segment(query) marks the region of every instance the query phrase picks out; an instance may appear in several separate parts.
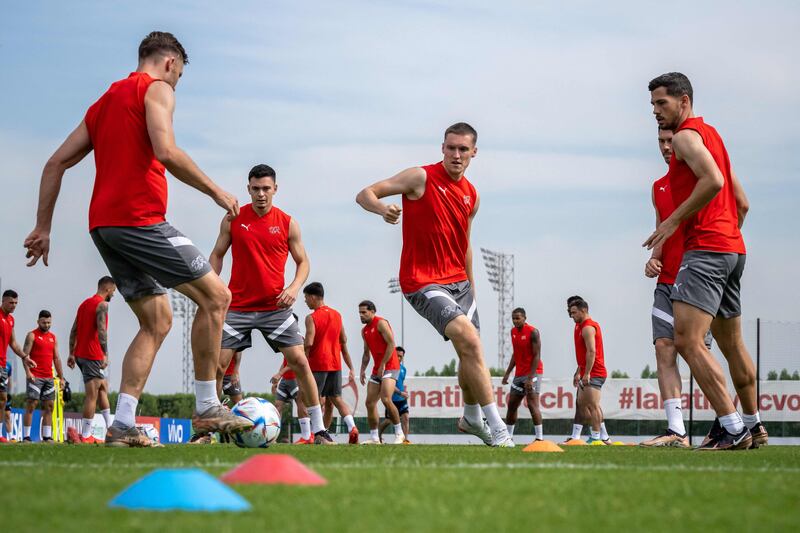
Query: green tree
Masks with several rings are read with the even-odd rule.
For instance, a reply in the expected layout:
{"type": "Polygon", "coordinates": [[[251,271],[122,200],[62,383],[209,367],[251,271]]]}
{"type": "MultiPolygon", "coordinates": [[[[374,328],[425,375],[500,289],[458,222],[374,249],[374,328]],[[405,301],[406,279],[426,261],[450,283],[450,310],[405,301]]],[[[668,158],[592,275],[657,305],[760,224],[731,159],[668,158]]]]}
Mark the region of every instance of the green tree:
{"type": "Polygon", "coordinates": [[[785,369],[782,369],[780,373],[779,380],[783,381],[788,380],[792,380],[791,375],[788,370],[784,368],[785,369]]]}
{"type": "Polygon", "coordinates": [[[791,379],[796,381],[800,381],[800,372],[797,370],[795,370],[792,375],[792,377],[791,379]]]}
{"type": "Polygon", "coordinates": [[[775,381],[778,379],[778,375],[777,371],[773,370],[768,371],[767,380],[771,381],[775,381]]]}
{"type": "Polygon", "coordinates": [[[628,379],[629,375],[627,373],[620,370],[613,370],[611,374],[611,378],[614,379],[628,379]]]}
{"type": "Polygon", "coordinates": [[[641,378],[646,379],[655,379],[659,376],[657,376],[657,371],[653,370],[653,371],[650,370],[649,363],[644,369],[641,374],[641,378]]]}

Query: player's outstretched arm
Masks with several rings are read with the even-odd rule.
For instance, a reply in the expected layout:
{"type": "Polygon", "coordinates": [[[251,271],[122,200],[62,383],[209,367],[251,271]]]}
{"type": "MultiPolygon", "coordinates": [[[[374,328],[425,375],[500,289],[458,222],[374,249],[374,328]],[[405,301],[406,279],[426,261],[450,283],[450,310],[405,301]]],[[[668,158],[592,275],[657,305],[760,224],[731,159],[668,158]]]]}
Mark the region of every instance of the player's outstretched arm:
{"type": "Polygon", "coordinates": [[[666,219],[660,223],[656,230],[643,245],[650,249],[660,245],[674,233],[682,222],[708,204],[724,186],[724,178],[716,163],[697,132],[692,130],[681,130],[673,136],[673,148],[674,156],[681,160],[685,161],[697,178],[697,183],[689,197],[666,219]]]}
{"type": "Polygon", "coordinates": [[[295,302],[300,289],[307,279],[310,271],[310,263],[305,249],[302,240],[299,224],[292,218],[289,226],[288,245],[289,251],[296,265],[296,269],[295,276],[291,284],[282,291],[278,297],[278,306],[284,308],[291,307],[295,302]]]}
{"type": "Polygon", "coordinates": [[[736,174],[731,169],[731,175],[734,195],[737,207],[738,221],[738,226],[740,230],[744,223],[745,218],[749,210],[750,204],[743,187],[736,174]]]}
{"type": "Polygon", "coordinates": [[[175,104],[174,89],[166,83],[158,81],[150,85],[145,96],[145,108],[148,134],[156,157],[176,178],[180,180],[212,198],[219,206],[226,210],[231,218],[237,216],[239,212],[238,200],[232,195],[218,187],[175,142],[173,127],[173,115],[175,104]]]}
{"type": "Polygon", "coordinates": [[[53,214],[63,178],[64,172],[82,160],[93,148],[86,124],[82,121],[48,160],[43,170],[40,185],[36,224],[34,230],[25,238],[26,257],[30,259],[27,266],[34,266],[41,256],[44,266],[48,266],[48,261],[50,242],[50,235],[53,214]]]}
{"type": "Polygon", "coordinates": [[[395,195],[405,195],[411,200],[419,199],[425,192],[426,175],[424,169],[417,167],[411,167],[389,178],[375,183],[360,191],[356,197],[356,201],[363,209],[381,216],[389,224],[398,224],[402,209],[398,204],[387,204],[381,201],[382,198],[395,195]]]}
{"type": "Polygon", "coordinates": [[[223,267],[224,258],[231,245],[231,235],[230,228],[231,222],[227,214],[221,221],[219,233],[213,249],[209,257],[209,263],[217,275],[220,275],[223,267]]]}

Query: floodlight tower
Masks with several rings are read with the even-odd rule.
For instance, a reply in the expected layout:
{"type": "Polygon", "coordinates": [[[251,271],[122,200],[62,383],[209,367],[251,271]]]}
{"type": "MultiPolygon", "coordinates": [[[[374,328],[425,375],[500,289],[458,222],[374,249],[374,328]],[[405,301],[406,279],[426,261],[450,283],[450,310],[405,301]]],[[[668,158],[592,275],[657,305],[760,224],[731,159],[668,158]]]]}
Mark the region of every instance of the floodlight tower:
{"type": "Polygon", "coordinates": [[[182,382],[183,392],[189,393],[193,392],[194,380],[193,358],[191,348],[191,333],[193,320],[196,312],[197,306],[193,301],[181,293],[169,288],[169,292],[173,316],[181,319],[182,349],[182,382]]]}
{"type": "Polygon", "coordinates": [[[506,331],[511,319],[511,315],[514,303],[514,255],[497,252],[481,248],[484,263],[492,288],[498,295],[498,362],[499,368],[506,368],[512,352],[511,344],[506,331]]]}
{"type": "Polygon", "coordinates": [[[388,289],[391,294],[401,293],[400,299],[401,301],[401,346],[405,347],[404,336],[404,297],[402,294],[399,279],[398,277],[391,277],[388,282],[388,289]]]}

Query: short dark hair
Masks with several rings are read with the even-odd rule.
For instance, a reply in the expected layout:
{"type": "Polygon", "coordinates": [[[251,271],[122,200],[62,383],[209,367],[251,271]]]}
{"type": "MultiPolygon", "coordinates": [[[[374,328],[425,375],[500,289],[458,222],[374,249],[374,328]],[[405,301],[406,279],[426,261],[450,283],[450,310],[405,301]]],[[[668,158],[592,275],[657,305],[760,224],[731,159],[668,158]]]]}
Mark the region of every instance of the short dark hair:
{"type": "Polygon", "coordinates": [[[41,310],[39,313],[38,317],[39,319],[44,318],[51,318],[52,316],[50,311],[46,310],[41,310]]]}
{"type": "Polygon", "coordinates": [[[274,169],[268,165],[264,164],[258,164],[253,167],[250,171],[248,175],[248,181],[255,178],[271,177],[276,182],[276,173],[274,169]]]}
{"type": "Polygon", "coordinates": [[[404,355],[406,351],[402,346],[397,346],[396,345],[395,350],[399,352],[403,352],[404,355]]]}
{"type": "Polygon", "coordinates": [[[111,276],[105,276],[101,277],[98,281],[98,289],[105,287],[109,285],[116,284],[114,280],[111,276]]]}
{"type": "Polygon", "coordinates": [[[2,294],[2,298],[18,298],[18,294],[15,290],[7,289],[9,290],[5,290],[2,294]]]}
{"type": "Polygon", "coordinates": [[[677,72],[670,72],[661,75],[651,80],[648,85],[648,88],[651,92],[660,87],[664,87],[668,95],[678,97],[685,95],[689,97],[690,104],[693,103],[693,89],[690,80],[684,74],[677,72]]]}
{"type": "Polygon", "coordinates": [[[156,54],[173,53],[180,56],[184,64],[189,64],[188,55],[182,45],[172,33],[157,31],[153,31],[144,38],[139,45],[138,56],[140,61],[148,58],[156,54]]]}
{"type": "Polygon", "coordinates": [[[363,300],[363,301],[359,303],[359,307],[366,307],[367,310],[375,312],[376,311],[376,307],[375,305],[372,301],[368,300],[363,300]]]}
{"type": "Polygon", "coordinates": [[[324,299],[324,288],[322,284],[318,282],[312,282],[304,287],[303,292],[305,294],[313,296],[317,296],[324,299]]]}
{"type": "Polygon", "coordinates": [[[444,137],[446,140],[447,135],[452,133],[458,135],[472,135],[473,139],[473,144],[477,144],[477,132],[472,126],[465,122],[460,122],[452,125],[445,130],[444,137]]]}
{"type": "Polygon", "coordinates": [[[574,295],[567,298],[567,302],[568,306],[571,306],[573,302],[580,300],[584,300],[583,299],[581,296],[577,295],[574,295]]]}
{"type": "Polygon", "coordinates": [[[588,303],[584,300],[582,299],[578,299],[569,304],[569,307],[576,307],[581,310],[584,311],[588,311],[589,307],[588,303]]]}
{"type": "Polygon", "coordinates": [[[523,316],[527,316],[526,313],[525,309],[521,307],[517,307],[512,311],[512,315],[515,314],[522,314],[523,316]]]}

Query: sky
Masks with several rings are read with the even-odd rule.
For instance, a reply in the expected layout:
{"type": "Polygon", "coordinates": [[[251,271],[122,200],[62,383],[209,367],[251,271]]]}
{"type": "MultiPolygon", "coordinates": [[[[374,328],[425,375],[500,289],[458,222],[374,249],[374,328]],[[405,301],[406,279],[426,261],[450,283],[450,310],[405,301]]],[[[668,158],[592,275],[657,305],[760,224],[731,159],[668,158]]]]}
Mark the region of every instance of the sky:
{"type": "MultiPolygon", "coordinates": [[[[177,141],[211,178],[246,204],[246,175],[253,164],[268,163],[277,170],[279,190],[274,203],[299,221],[311,263],[311,280],[325,284],[328,304],[342,311],[356,362],[362,352],[356,304],[371,298],[400,335],[401,299],[387,291],[387,280],[398,274],[401,230],[362,210],[353,201],[360,188],[403,169],[439,161],[442,133],[449,124],[466,120],[479,131],[478,152],[467,173],[482,199],[473,230],[473,245],[515,255],[515,304],[527,308],[529,321],[542,332],[545,375],[568,377],[574,370],[573,325],[565,311],[565,297],[577,293],[589,300],[592,316],[603,326],[607,367],[638,375],[645,364],[654,365],[650,325],[653,281],[642,276],[648,253],[640,246],[653,229],[650,183],[667,172],[658,150],[646,83],[661,72],[680,71],[691,77],[695,92],[695,111],[720,131],[752,206],[743,232],[749,250],[742,297],[749,341],[753,320],[797,321],[798,201],[800,79],[795,54],[799,47],[800,8],[794,2],[471,2],[402,1],[386,2],[142,2],[133,4],[97,2],[33,2],[6,7],[0,23],[0,144],[2,207],[0,218],[0,274],[3,287],[19,291],[16,334],[21,341],[42,308],[51,309],[64,356],[75,309],[106,272],[87,232],[87,209],[95,171],[91,156],[67,172],[56,210],[49,267],[26,268],[22,240],[34,226],[39,178],[45,161],[109,85],[135,69],[138,43],[151,30],[173,31],[191,58],[176,92],[175,130],[177,141]]],[[[210,253],[223,212],[208,198],[170,177],[169,221],[210,253]]],[[[455,353],[406,303],[403,340],[410,372],[448,363],[455,353]]],[[[181,388],[180,326],[177,322],[156,360],[146,391],[171,392],[181,388]]],[[[497,300],[476,254],[476,290],[487,362],[497,365],[497,300]]],[[[111,301],[109,343],[112,388],[118,388],[120,362],[137,324],[121,297],[111,301]]],[[[244,389],[262,391],[281,360],[258,338],[241,363],[244,389]]],[[[781,356],[791,361],[788,339],[781,356]]],[[[307,311],[301,300],[294,309],[303,316],[307,311]]],[[[67,378],[77,384],[78,373],[69,370],[67,378]]]]}

